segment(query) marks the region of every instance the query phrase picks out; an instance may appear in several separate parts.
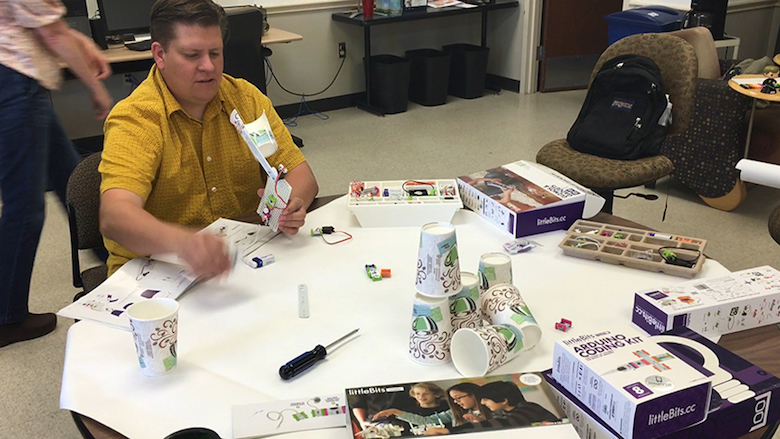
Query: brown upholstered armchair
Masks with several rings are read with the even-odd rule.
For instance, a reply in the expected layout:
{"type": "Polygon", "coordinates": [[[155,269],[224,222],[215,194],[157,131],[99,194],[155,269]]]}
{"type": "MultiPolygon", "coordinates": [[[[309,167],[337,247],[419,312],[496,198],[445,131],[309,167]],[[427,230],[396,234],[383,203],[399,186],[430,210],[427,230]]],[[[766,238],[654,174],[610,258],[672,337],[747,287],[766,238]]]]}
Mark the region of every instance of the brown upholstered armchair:
{"type": "Polygon", "coordinates": [[[696,27],[669,33],[687,40],[695,49],[699,66],[695,101],[689,130],[664,142],[661,152],[673,162],[675,168],[673,176],[697,193],[706,204],[719,209],[729,211],[737,207],[746,197],[745,185],[739,178],[739,172],[734,166],[744,155],[744,128],[751,103],[751,99],[730,89],[726,81],[721,78],[731,63],[723,63],[719,60],[711,32],[705,27],[696,27]]]}
{"type": "MultiPolygon", "coordinates": [[[[597,62],[591,76],[591,83],[603,63],[616,56],[624,54],[637,54],[651,58],[659,67],[665,89],[673,105],[673,121],[668,132],[667,141],[680,135],[688,129],[692,117],[698,70],[698,61],[693,47],[683,39],[667,34],[659,33],[633,35],[619,40],[606,49],[597,62]]],[[[551,142],[541,148],[536,157],[537,162],[556,170],[598,193],[606,199],[603,211],[611,214],[614,190],[636,186],[651,182],[670,174],[674,169],[673,161],[663,154],[634,160],[615,160],[579,152],[570,147],[565,138],[551,142]]]]}
{"type": "Polygon", "coordinates": [[[735,167],[744,150],[744,124],[750,105],[750,99],[730,89],[726,81],[721,79],[721,68],[710,32],[705,28],[692,28],[665,34],[648,34],[631,36],[618,41],[607,49],[597,63],[593,76],[604,61],[618,54],[635,53],[651,57],[660,67],[665,87],[673,104],[674,122],[662,146],[660,155],[639,160],[623,161],[606,159],[576,152],[567,145],[565,139],[552,142],[541,149],[537,155],[537,161],[557,170],[606,197],[605,211],[611,211],[612,190],[645,184],[670,174],[697,193],[707,205],[724,210],[733,210],[745,197],[745,188],[735,167]],[[686,84],[687,76],[693,72],[693,84],[686,84]],[[686,93],[679,93],[681,87],[686,93]],[[599,172],[592,172],[598,166],[599,172]],[[689,63],[695,66],[692,71],[689,63]]]}

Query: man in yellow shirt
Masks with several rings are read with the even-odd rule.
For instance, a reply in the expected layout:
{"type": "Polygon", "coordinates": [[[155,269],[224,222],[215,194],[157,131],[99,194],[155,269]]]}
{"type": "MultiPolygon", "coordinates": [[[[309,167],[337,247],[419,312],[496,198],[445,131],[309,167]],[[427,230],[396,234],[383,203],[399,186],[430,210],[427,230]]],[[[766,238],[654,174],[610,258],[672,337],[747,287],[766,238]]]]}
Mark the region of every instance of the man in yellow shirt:
{"type": "Polygon", "coordinates": [[[228,119],[235,108],[247,123],[266,113],[279,146],[278,151],[267,159],[272,166],[284,165],[288,170],[286,178],[292,188],[291,196],[279,219],[280,230],[294,235],[304,223],[306,211],[318,192],[318,186],[311,170],[267,98],[249,83],[223,74],[223,39],[226,28],[225,11],[211,0],[158,0],[153,8],[151,19],[152,52],[155,63],[145,81],[127,98],[117,103],[106,121],[104,149],[100,169],[102,175],[100,225],[109,254],[109,275],[134,256],[158,253],[176,253],[198,276],[216,276],[228,270],[231,262],[223,242],[212,235],[195,233],[218,218],[233,216],[256,209],[266,175],[228,119]]]}

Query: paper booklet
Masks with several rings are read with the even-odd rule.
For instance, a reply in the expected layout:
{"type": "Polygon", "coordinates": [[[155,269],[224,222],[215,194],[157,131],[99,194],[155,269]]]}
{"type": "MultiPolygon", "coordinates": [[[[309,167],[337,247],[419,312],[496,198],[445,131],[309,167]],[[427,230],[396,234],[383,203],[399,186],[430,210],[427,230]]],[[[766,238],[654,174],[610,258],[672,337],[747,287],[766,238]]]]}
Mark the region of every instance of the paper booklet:
{"type": "MultiPolygon", "coordinates": [[[[120,329],[131,330],[125,310],[135,302],[154,298],[177,298],[196,285],[199,281],[194,274],[190,272],[172,255],[160,255],[153,258],[140,257],[133,259],[121,267],[103,283],[87,294],[59,311],[58,315],[74,319],[95,321],[120,329]]],[[[262,227],[252,224],[221,218],[202,230],[201,233],[211,233],[224,239],[232,256],[236,263],[241,263],[277,234],[266,227],[262,227]]]]}
{"type": "Polygon", "coordinates": [[[289,400],[232,406],[233,437],[237,439],[261,437],[296,431],[341,427],[346,426],[345,409],[345,396],[341,395],[318,396],[289,400]]]}
{"type": "Polygon", "coordinates": [[[347,424],[352,436],[357,439],[367,439],[442,434],[478,433],[508,429],[524,429],[512,435],[527,438],[550,438],[577,437],[573,429],[546,382],[540,373],[519,373],[515,374],[465,379],[457,379],[370,386],[346,389],[348,419],[347,424]],[[470,396],[480,394],[483,400],[489,393],[495,396],[497,391],[512,395],[513,407],[504,407],[495,411],[477,402],[480,398],[470,396]],[[434,394],[434,403],[428,402],[424,408],[411,395],[420,393],[434,394]],[[454,392],[459,402],[455,401],[450,392],[454,392]],[[392,414],[388,409],[396,409],[392,414]]]}

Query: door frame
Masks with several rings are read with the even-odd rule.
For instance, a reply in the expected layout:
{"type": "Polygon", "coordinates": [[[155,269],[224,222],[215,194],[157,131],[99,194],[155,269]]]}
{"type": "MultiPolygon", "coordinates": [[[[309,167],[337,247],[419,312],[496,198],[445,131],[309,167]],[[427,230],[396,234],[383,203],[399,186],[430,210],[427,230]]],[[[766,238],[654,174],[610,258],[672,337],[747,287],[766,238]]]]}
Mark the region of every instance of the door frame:
{"type": "Polygon", "coordinates": [[[522,63],[521,91],[522,94],[531,94],[537,92],[539,63],[536,56],[537,48],[540,44],[542,18],[543,0],[527,0],[523,2],[523,40],[521,65],[522,63]]]}

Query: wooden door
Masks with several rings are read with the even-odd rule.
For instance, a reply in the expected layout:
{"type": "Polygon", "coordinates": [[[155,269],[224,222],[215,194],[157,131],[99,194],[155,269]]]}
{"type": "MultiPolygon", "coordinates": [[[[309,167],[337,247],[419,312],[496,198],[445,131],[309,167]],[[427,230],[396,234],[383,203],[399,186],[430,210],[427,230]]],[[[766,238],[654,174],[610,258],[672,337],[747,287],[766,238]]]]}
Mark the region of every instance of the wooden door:
{"type": "Polygon", "coordinates": [[[608,26],[604,16],[622,10],[622,0],[544,0],[542,15],[541,39],[536,58],[540,61],[539,72],[539,91],[555,91],[587,88],[591,72],[599,56],[608,47],[608,26]]]}

